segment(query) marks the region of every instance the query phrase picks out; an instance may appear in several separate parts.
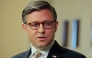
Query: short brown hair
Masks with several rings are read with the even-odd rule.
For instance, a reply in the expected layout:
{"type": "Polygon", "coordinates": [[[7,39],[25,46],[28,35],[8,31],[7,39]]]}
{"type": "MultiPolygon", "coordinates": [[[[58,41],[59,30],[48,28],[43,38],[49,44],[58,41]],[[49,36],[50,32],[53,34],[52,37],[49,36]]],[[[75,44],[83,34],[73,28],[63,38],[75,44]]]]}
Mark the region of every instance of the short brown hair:
{"type": "Polygon", "coordinates": [[[55,8],[51,6],[47,1],[43,1],[39,0],[40,1],[36,1],[29,3],[23,11],[22,14],[22,20],[25,25],[27,23],[26,20],[27,15],[33,12],[33,11],[37,11],[41,10],[46,9],[50,10],[52,12],[54,21],[58,20],[57,19],[57,14],[55,9],[53,9],[55,8]]]}

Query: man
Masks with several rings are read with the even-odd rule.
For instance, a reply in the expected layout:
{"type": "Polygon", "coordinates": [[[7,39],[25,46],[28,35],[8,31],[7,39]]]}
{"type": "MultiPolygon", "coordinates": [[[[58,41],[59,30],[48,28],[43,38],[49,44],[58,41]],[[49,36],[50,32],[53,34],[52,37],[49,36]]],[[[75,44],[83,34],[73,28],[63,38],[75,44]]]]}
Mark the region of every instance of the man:
{"type": "Polygon", "coordinates": [[[29,39],[32,44],[31,43],[31,48],[27,51],[19,54],[11,58],[35,58],[35,55],[38,51],[38,55],[39,53],[40,55],[36,57],[43,58],[86,58],[85,56],[77,52],[73,51],[70,50],[62,47],[54,40],[55,33],[57,29],[58,26],[57,15],[55,10],[48,2],[44,1],[35,1],[33,2],[32,2],[23,10],[22,15],[23,24],[22,25],[23,28],[27,34],[29,39]]]}

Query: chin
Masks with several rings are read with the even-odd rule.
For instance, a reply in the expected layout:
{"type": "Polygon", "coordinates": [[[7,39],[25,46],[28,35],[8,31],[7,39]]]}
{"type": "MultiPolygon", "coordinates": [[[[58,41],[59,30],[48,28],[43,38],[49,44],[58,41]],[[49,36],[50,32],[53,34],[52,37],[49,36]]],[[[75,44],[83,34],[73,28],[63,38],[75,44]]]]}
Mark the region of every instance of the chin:
{"type": "Polygon", "coordinates": [[[42,45],[39,45],[39,47],[46,47],[48,45],[44,44],[40,44],[42,45]]]}
{"type": "Polygon", "coordinates": [[[47,45],[48,44],[41,44],[37,46],[41,49],[45,49],[47,45]]]}

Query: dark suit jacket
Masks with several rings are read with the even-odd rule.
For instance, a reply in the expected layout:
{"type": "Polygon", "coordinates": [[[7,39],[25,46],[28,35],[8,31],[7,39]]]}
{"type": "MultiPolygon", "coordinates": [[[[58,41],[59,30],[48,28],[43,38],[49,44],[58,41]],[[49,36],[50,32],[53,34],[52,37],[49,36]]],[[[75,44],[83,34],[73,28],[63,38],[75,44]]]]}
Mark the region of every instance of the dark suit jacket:
{"type": "MultiPolygon", "coordinates": [[[[55,58],[52,56],[56,56],[56,58],[87,58],[85,56],[77,52],[61,47],[55,40],[55,42],[50,51],[47,57],[48,58],[55,58]]],[[[28,58],[28,57],[31,53],[31,49],[27,51],[14,56],[11,58],[28,58]]]]}

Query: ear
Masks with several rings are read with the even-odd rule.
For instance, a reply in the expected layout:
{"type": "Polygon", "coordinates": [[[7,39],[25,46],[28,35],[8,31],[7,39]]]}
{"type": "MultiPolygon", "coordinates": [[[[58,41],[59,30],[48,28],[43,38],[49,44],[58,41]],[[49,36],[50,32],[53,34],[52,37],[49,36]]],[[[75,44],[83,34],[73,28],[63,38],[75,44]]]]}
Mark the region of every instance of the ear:
{"type": "Polygon", "coordinates": [[[22,23],[22,27],[27,34],[27,28],[26,24],[22,23]]]}
{"type": "Polygon", "coordinates": [[[59,24],[57,20],[55,23],[55,32],[56,32],[59,24]]]}

